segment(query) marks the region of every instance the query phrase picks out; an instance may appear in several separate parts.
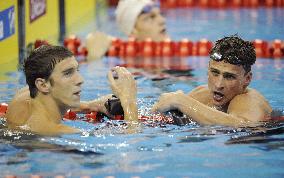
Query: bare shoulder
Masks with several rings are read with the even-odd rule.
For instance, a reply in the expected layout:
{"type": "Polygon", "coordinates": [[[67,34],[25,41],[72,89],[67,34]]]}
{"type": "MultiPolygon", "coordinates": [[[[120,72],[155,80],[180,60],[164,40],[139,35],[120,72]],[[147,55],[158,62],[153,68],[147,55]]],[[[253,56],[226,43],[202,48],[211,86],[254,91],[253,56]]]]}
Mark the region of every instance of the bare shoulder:
{"type": "Polygon", "coordinates": [[[188,95],[200,102],[206,104],[208,103],[209,97],[209,90],[207,86],[208,85],[202,85],[200,86],[199,86],[192,90],[188,95]]]}
{"type": "Polygon", "coordinates": [[[269,103],[262,94],[257,91],[257,90],[249,88],[246,93],[239,95],[232,99],[229,105],[228,109],[228,113],[234,114],[252,121],[256,121],[265,120],[265,118],[269,117],[271,112],[272,112],[272,109],[269,103]]]}
{"type": "Polygon", "coordinates": [[[254,103],[260,105],[264,107],[271,108],[268,102],[263,95],[256,90],[251,88],[249,88],[246,93],[237,96],[231,101],[230,105],[232,104],[236,104],[241,102],[242,103],[250,103],[248,104],[254,103]]]}
{"type": "Polygon", "coordinates": [[[187,94],[191,96],[202,94],[205,92],[208,92],[209,91],[207,86],[206,85],[202,85],[200,86],[199,86],[195,88],[187,94]]]}
{"type": "Polygon", "coordinates": [[[14,97],[9,104],[7,112],[5,116],[7,119],[8,124],[17,125],[23,125],[27,120],[30,116],[31,99],[29,91],[27,87],[23,88],[16,93],[14,97]]]}

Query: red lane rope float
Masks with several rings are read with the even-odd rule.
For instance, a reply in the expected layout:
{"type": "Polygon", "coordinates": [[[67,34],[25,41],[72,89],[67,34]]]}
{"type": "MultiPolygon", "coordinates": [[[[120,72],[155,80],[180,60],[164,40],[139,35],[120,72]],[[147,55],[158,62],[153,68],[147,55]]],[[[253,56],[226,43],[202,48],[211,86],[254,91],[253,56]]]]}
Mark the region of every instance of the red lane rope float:
{"type": "Polygon", "coordinates": [[[209,55],[209,53],[213,45],[213,43],[212,42],[207,40],[208,39],[202,39],[196,43],[196,51],[197,49],[196,55],[199,56],[205,56],[209,55]]]}
{"type": "MultiPolygon", "coordinates": [[[[137,41],[133,38],[128,38],[130,39],[126,41],[116,38],[114,38],[108,51],[106,54],[108,56],[115,57],[130,58],[141,57],[145,58],[154,57],[176,57],[199,56],[208,56],[209,52],[213,46],[213,42],[206,39],[202,39],[198,41],[194,42],[190,41],[191,40],[185,38],[180,41],[173,41],[169,39],[165,39],[164,41],[160,42],[155,42],[150,39],[146,39],[145,41],[137,41]]],[[[256,55],[259,58],[284,58],[284,40],[276,39],[271,42],[268,42],[260,39],[256,39],[251,42],[255,45],[256,55]]]]}
{"type": "Polygon", "coordinates": [[[284,56],[284,42],[278,39],[277,39],[273,41],[271,45],[273,45],[269,48],[271,57],[276,58],[280,58],[284,56]]]}
{"type": "Polygon", "coordinates": [[[256,56],[259,57],[265,58],[269,57],[269,49],[268,42],[264,41],[260,39],[257,39],[253,41],[254,46],[255,48],[256,56]]]}
{"type": "Polygon", "coordinates": [[[152,41],[151,39],[147,39],[144,41],[138,41],[133,38],[130,38],[126,41],[116,38],[114,38],[109,49],[106,54],[106,56],[117,57],[123,57],[121,58],[130,57],[145,57],[143,58],[152,57],[175,57],[173,56],[181,57],[185,57],[193,55],[204,56],[208,56],[213,44],[210,40],[203,39],[195,43],[185,38],[180,41],[173,41],[170,39],[165,39],[164,41],[158,42],[152,41]]]}
{"type": "Polygon", "coordinates": [[[88,51],[86,47],[82,45],[82,43],[80,39],[74,35],[72,35],[69,37],[64,39],[64,43],[63,43],[65,47],[71,51],[76,57],[79,62],[83,62],[85,61],[88,54],[88,51]]]}
{"type": "Polygon", "coordinates": [[[175,70],[181,72],[181,71],[188,72],[192,70],[193,70],[193,68],[186,58],[173,57],[161,58],[152,58],[146,57],[148,58],[139,57],[135,57],[137,58],[127,58],[123,59],[123,63],[122,65],[120,61],[110,59],[106,61],[106,64],[110,66],[111,67],[115,66],[119,66],[129,68],[149,69],[162,69],[163,71],[168,70],[175,70]]]}
{"type": "Polygon", "coordinates": [[[283,58],[284,56],[284,41],[280,40],[281,39],[276,39],[269,43],[267,41],[259,40],[261,39],[257,39],[253,41],[253,43],[255,47],[256,55],[257,57],[270,58],[283,58]]]}
{"type": "MultiPolygon", "coordinates": [[[[129,38],[128,40],[124,40],[117,38],[113,38],[110,46],[105,56],[125,58],[132,58],[141,57],[146,58],[161,57],[165,58],[195,56],[208,56],[210,51],[213,46],[213,42],[206,39],[201,39],[195,42],[185,38],[179,41],[173,41],[170,39],[165,39],[164,41],[158,42],[152,41],[151,39],[147,39],[144,41],[138,41],[134,38],[129,38]]],[[[276,39],[270,42],[260,39],[256,39],[251,42],[254,44],[257,58],[284,58],[284,40],[276,39]]],[[[70,50],[76,57],[79,62],[85,62],[88,54],[87,47],[83,46],[81,40],[77,37],[73,35],[69,37],[64,40],[64,46],[70,50]]],[[[42,45],[48,45],[49,43],[45,40],[36,40],[34,44],[34,49],[42,45]]]]}
{"type": "Polygon", "coordinates": [[[4,117],[6,112],[8,108],[8,104],[6,103],[1,103],[0,106],[0,117],[4,117]]]}

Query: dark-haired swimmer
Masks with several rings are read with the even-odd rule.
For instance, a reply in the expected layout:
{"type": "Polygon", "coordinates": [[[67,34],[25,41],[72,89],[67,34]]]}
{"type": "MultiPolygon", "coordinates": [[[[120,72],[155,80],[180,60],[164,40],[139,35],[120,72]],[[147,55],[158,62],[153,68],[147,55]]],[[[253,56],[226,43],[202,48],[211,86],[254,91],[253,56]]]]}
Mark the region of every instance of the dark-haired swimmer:
{"type": "MultiPolygon", "coordinates": [[[[7,119],[8,127],[14,129],[19,129],[31,131],[39,134],[46,135],[65,134],[79,132],[79,130],[68,126],[61,123],[64,113],[69,109],[97,111],[108,114],[104,105],[107,99],[111,97],[111,94],[92,101],[86,102],[80,102],[81,87],[83,83],[83,79],[78,70],[78,63],[72,53],[63,47],[59,46],[42,46],[32,52],[29,57],[25,60],[24,69],[28,86],[22,89],[17,93],[9,104],[7,113],[5,116],[7,119]]],[[[126,120],[137,120],[136,89],[136,83],[132,76],[125,68],[120,67],[116,67],[112,70],[117,73],[118,77],[115,81],[112,75],[112,71],[109,72],[108,76],[113,92],[121,101],[124,112],[124,116],[126,120]]]]}
{"type": "Polygon", "coordinates": [[[188,94],[184,94],[182,91],[162,94],[158,102],[153,106],[152,111],[158,111],[162,112],[174,109],[177,109],[191,118],[195,121],[201,124],[217,124],[231,126],[245,126],[252,125],[268,119],[272,111],[271,107],[264,97],[257,90],[248,87],[252,79],[251,66],[255,63],[256,57],[255,51],[252,43],[248,41],[245,41],[236,35],[233,36],[225,37],[216,42],[210,53],[210,58],[208,68],[208,86],[200,86],[196,88],[188,94]]]}

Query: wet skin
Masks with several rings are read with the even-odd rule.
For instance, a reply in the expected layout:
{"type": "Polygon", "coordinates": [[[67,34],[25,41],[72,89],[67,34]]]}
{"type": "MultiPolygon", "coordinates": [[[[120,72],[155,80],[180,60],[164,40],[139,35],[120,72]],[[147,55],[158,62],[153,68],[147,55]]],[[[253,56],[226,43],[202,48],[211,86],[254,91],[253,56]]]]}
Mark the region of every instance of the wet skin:
{"type": "Polygon", "coordinates": [[[61,111],[65,112],[67,108],[76,108],[80,106],[80,99],[81,87],[83,83],[83,79],[78,69],[78,63],[74,57],[73,57],[69,59],[66,59],[57,64],[54,69],[50,77],[50,81],[49,82],[51,86],[49,91],[50,93],[50,97],[54,98],[61,111]]]}
{"type": "Polygon", "coordinates": [[[158,111],[163,112],[168,110],[177,109],[193,119],[195,121],[201,124],[216,124],[232,126],[251,126],[256,124],[260,121],[263,121],[268,119],[272,111],[271,107],[264,97],[256,90],[247,87],[252,79],[252,73],[250,72],[246,73],[242,66],[234,65],[221,61],[219,62],[211,60],[208,67],[208,86],[201,86],[194,88],[188,95],[180,91],[162,94],[157,103],[153,107],[152,111],[158,111]]]}
{"type": "Polygon", "coordinates": [[[154,41],[161,41],[167,38],[168,38],[168,36],[166,32],[166,29],[165,18],[161,15],[160,10],[159,8],[155,7],[148,13],[144,13],[140,14],[137,18],[136,23],[131,35],[139,40],[144,40],[148,38],[150,38],[154,41]]]}
{"type": "Polygon", "coordinates": [[[223,61],[219,62],[212,60],[210,60],[208,70],[208,87],[210,91],[211,105],[224,111],[225,111],[229,104],[232,99],[236,96],[242,94],[246,92],[246,88],[249,84],[252,78],[252,73],[250,72],[246,73],[242,66],[234,65],[227,63],[223,61]]]}
{"type": "MultiPolygon", "coordinates": [[[[27,118],[23,118],[26,120],[19,128],[24,130],[28,130],[39,134],[48,135],[79,132],[79,130],[65,125],[61,123],[61,119],[63,115],[69,108],[78,107],[80,106],[80,98],[81,86],[83,83],[83,79],[78,70],[78,63],[74,57],[70,57],[63,60],[55,65],[51,75],[48,80],[38,78],[34,81],[38,90],[37,94],[35,98],[26,98],[26,101],[30,101],[28,105],[29,107],[27,118]]],[[[21,107],[28,107],[19,102],[16,103],[21,107]]],[[[9,118],[9,115],[7,115],[8,121],[17,118],[9,118]]],[[[17,113],[17,110],[12,110],[9,112],[17,113]]],[[[14,101],[18,99],[23,100],[22,98],[14,98],[14,101]]]]}
{"type": "MultiPolygon", "coordinates": [[[[26,130],[45,135],[52,135],[65,134],[79,132],[79,130],[65,125],[61,123],[62,116],[68,109],[72,108],[77,111],[97,111],[107,113],[104,104],[108,98],[111,98],[111,95],[104,96],[98,99],[86,102],[80,102],[81,87],[83,83],[83,79],[78,70],[78,64],[75,58],[71,57],[72,58],[67,58],[58,63],[57,63],[48,80],[42,78],[38,78],[34,81],[38,90],[37,94],[35,98],[31,98],[28,87],[21,89],[15,96],[9,104],[8,110],[6,116],[9,128],[16,129],[26,130]]],[[[123,108],[125,112],[125,120],[137,120],[136,90],[136,84],[134,79],[131,75],[125,68],[117,67],[112,70],[116,71],[119,76],[119,80],[114,80],[110,71],[109,78],[113,92],[113,93],[120,97],[123,108]],[[127,92],[129,88],[132,90],[131,95],[127,92]]]]}

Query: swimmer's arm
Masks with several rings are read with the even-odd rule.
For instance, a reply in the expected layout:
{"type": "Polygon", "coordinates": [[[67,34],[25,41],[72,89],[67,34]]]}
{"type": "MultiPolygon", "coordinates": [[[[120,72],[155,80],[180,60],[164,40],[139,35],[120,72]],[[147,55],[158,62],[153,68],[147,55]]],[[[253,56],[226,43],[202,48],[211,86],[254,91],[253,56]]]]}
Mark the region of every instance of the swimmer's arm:
{"type": "Polygon", "coordinates": [[[181,101],[177,106],[178,109],[182,112],[190,117],[195,121],[201,124],[210,125],[215,125],[215,124],[219,125],[234,126],[232,127],[244,126],[248,124],[247,119],[243,117],[239,117],[235,115],[229,114],[219,111],[204,104],[200,102],[189,96],[188,95],[186,99],[185,97],[183,102],[181,99],[181,101]]]}
{"type": "Polygon", "coordinates": [[[126,68],[117,66],[110,71],[108,73],[108,79],[110,83],[110,85],[114,94],[120,99],[121,103],[124,113],[124,119],[128,121],[136,121],[138,120],[137,99],[137,90],[136,81],[135,81],[133,76],[132,75],[126,68]],[[113,73],[114,71],[117,75],[117,79],[114,79],[112,71],[113,73]]]}
{"type": "Polygon", "coordinates": [[[88,34],[86,38],[86,46],[88,50],[88,54],[87,59],[89,61],[102,58],[106,53],[111,45],[112,37],[102,32],[96,31],[98,32],[90,33],[88,34]]]}
{"type": "Polygon", "coordinates": [[[122,107],[124,112],[124,119],[127,121],[137,121],[138,119],[138,111],[137,107],[136,98],[131,99],[127,98],[120,98],[122,107]]]}
{"type": "Polygon", "coordinates": [[[214,124],[218,124],[236,127],[243,126],[256,126],[259,122],[264,120],[269,114],[272,111],[268,108],[263,107],[258,103],[262,103],[262,101],[258,101],[252,96],[243,95],[239,95],[234,98],[230,103],[227,113],[222,112],[208,106],[188,96],[188,102],[184,101],[185,104],[180,104],[179,108],[182,112],[189,116],[194,120],[202,124],[207,124],[211,125],[214,124]]]}
{"type": "Polygon", "coordinates": [[[112,94],[108,94],[110,95],[106,95],[94,100],[88,101],[82,101],[80,102],[80,106],[77,108],[72,108],[71,110],[75,112],[87,112],[94,111],[101,112],[107,114],[107,110],[104,104],[105,104],[108,99],[112,98],[112,94]]]}
{"type": "MultiPolygon", "coordinates": [[[[268,117],[272,110],[269,104],[262,95],[255,90],[251,89],[248,89],[249,93],[247,93],[240,95],[236,96],[230,103],[227,113],[232,116],[237,117],[239,121],[248,123],[249,122],[251,123],[261,121],[268,117]]],[[[204,104],[208,102],[209,95],[208,88],[205,86],[201,86],[199,87],[198,87],[189,94],[189,96],[193,97],[195,99],[204,104]]]]}
{"type": "Polygon", "coordinates": [[[233,115],[227,114],[212,108],[202,103],[188,95],[185,94],[181,91],[176,91],[178,92],[166,93],[162,94],[158,102],[153,106],[152,111],[158,111],[163,112],[174,109],[177,109],[191,118],[195,121],[201,124],[211,125],[216,124],[232,126],[239,126],[246,122],[247,121],[243,118],[239,118],[233,115]]]}

